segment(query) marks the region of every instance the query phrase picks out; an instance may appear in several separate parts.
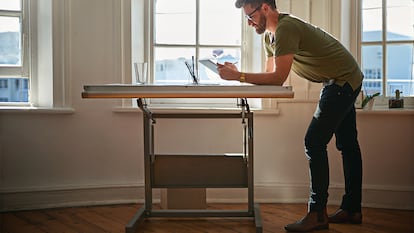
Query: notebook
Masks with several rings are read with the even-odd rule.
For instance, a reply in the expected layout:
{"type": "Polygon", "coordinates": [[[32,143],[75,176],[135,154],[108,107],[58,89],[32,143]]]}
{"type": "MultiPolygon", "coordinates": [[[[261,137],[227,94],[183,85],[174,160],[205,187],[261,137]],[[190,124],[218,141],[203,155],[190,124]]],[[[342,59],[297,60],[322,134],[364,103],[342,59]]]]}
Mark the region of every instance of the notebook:
{"type": "Polygon", "coordinates": [[[217,65],[215,62],[210,59],[201,59],[198,61],[209,69],[217,74],[218,74],[217,65]]]}

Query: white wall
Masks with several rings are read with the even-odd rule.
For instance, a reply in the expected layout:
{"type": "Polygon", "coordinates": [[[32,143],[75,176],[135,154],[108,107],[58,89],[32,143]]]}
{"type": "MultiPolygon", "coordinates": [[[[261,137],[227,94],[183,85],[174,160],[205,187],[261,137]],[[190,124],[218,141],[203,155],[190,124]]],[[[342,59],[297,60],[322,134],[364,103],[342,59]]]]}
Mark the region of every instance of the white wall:
{"type": "MultiPolygon", "coordinates": [[[[107,0],[67,0],[65,4],[67,32],[65,62],[66,87],[73,112],[47,111],[0,111],[0,210],[23,209],[78,205],[143,202],[143,160],[142,115],[137,111],[113,111],[122,104],[120,100],[82,99],[80,94],[84,84],[117,83],[129,76],[124,70],[130,70],[125,58],[125,47],[120,26],[124,17],[121,3],[127,1],[107,0]]],[[[303,137],[316,105],[315,97],[321,87],[293,77],[289,81],[295,88],[296,100],[274,102],[274,107],[280,110],[280,114],[255,114],[255,195],[257,202],[306,202],[308,195],[308,166],[303,150],[303,137]]],[[[374,112],[358,111],[359,138],[363,153],[364,169],[363,187],[364,191],[363,206],[414,209],[414,115],[412,111],[380,111],[374,112]]],[[[186,121],[162,120],[157,123],[157,150],[161,152],[220,152],[228,148],[232,152],[240,147],[239,134],[241,127],[240,122],[216,121],[186,121]],[[195,139],[192,134],[196,128],[203,133],[195,139]]],[[[332,142],[329,149],[331,179],[330,204],[340,203],[343,186],[341,159],[332,142]]],[[[245,194],[228,190],[209,190],[208,196],[210,201],[226,201],[235,202],[245,200],[245,194]]],[[[306,18],[317,13],[319,4],[329,7],[329,1],[306,1],[312,10],[303,12],[306,18]]],[[[302,17],[298,6],[303,6],[304,0],[279,1],[281,6],[296,11],[302,17]]],[[[325,12],[326,7],[321,7],[319,11],[325,12]]]]}

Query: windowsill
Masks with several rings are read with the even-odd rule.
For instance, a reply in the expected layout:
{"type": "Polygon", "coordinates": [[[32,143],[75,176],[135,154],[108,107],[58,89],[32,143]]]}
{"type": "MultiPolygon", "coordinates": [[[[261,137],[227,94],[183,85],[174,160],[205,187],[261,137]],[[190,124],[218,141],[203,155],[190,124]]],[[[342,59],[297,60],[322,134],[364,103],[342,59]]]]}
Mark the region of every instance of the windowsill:
{"type": "MultiPolygon", "coordinates": [[[[184,107],[148,107],[151,111],[159,113],[178,113],[176,112],[183,113],[239,113],[241,110],[241,108],[216,108],[184,107]]],[[[266,115],[271,116],[280,114],[280,109],[269,109],[249,108],[256,115],[266,115]]],[[[142,111],[137,107],[118,107],[114,108],[113,112],[118,113],[137,113],[135,112],[141,113],[142,111]]]]}
{"type": "Polygon", "coordinates": [[[404,108],[389,108],[389,97],[379,96],[374,98],[374,104],[372,109],[359,109],[357,110],[359,114],[366,114],[371,115],[369,114],[384,115],[414,115],[414,98],[412,97],[403,97],[404,101],[404,108]]]}
{"type": "Polygon", "coordinates": [[[36,107],[26,106],[0,106],[0,114],[5,113],[20,113],[27,114],[25,113],[32,114],[73,114],[75,111],[75,109],[67,107],[59,108],[36,107]]]}
{"type": "Polygon", "coordinates": [[[383,106],[374,106],[374,108],[372,109],[357,109],[357,113],[359,114],[366,115],[409,115],[414,115],[414,108],[390,108],[383,106]]]}

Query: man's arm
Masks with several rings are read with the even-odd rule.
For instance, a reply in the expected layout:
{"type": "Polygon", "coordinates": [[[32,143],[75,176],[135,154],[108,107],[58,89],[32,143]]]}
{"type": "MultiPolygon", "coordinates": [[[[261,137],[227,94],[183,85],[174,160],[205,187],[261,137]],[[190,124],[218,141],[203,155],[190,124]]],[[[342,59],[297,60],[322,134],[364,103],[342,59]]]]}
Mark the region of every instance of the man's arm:
{"type": "MultiPolygon", "coordinates": [[[[293,54],[287,54],[279,57],[271,58],[266,61],[266,72],[262,73],[245,73],[245,82],[254,84],[271,85],[282,85],[286,80],[289,74],[293,61],[293,54]]],[[[237,71],[234,65],[230,64],[226,64],[224,65],[218,65],[218,70],[220,75],[222,79],[229,80],[240,80],[241,72],[237,71]]]]}
{"type": "Polygon", "coordinates": [[[275,63],[276,61],[276,57],[270,56],[272,57],[268,57],[266,60],[265,68],[265,72],[274,72],[276,67],[275,63]]]}

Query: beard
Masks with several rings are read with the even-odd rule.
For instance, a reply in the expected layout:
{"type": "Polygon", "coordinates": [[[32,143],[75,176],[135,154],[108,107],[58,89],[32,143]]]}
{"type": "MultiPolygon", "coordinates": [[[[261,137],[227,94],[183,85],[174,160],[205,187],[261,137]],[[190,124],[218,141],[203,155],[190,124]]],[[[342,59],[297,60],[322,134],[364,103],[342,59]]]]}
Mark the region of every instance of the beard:
{"type": "Polygon", "coordinates": [[[257,35],[258,34],[263,34],[266,30],[266,17],[262,15],[261,14],[258,22],[257,22],[255,27],[257,35]]]}

